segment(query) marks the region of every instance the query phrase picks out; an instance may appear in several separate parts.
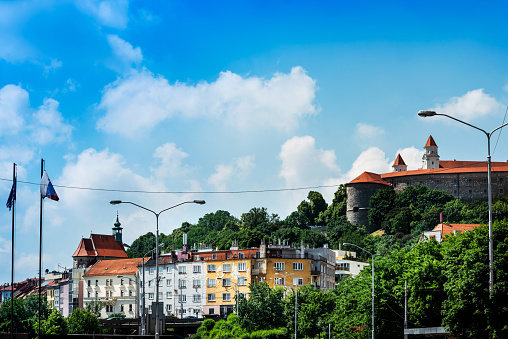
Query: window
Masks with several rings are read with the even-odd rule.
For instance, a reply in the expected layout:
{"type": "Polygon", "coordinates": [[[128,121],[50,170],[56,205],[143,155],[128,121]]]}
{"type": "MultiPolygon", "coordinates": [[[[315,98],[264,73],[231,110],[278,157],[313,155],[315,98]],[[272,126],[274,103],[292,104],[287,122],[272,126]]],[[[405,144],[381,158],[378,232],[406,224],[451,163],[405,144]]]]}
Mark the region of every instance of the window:
{"type": "Polygon", "coordinates": [[[229,293],[223,293],[222,296],[222,300],[225,301],[231,301],[231,294],[229,293]]]}
{"type": "Polygon", "coordinates": [[[499,178],[499,183],[503,183],[503,178],[499,178]]]}
{"type": "Polygon", "coordinates": [[[193,280],[193,288],[200,288],[201,286],[201,280],[193,280]]]}
{"type": "Polygon", "coordinates": [[[358,206],[354,206],[353,208],[353,212],[356,213],[360,212],[359,211],[359,207],[358,206]]]}
{"type": "Polygon", "coordinates": [[[469,194],[471,195],[472,194],[472,190],[469,190],[469,194]]]}
{"type": "Polygon", "coordinates": [[[263,268],[263,262],[258,262],[257,265],[258,268],[263,268]]]}
{"type": "Polygon", "coordinates": [[[163,292],[159,292],[158,294],[158,298],[160,301],[163,297],[163,292]]]}
{"type": "Polygon", "coordinates": [[[99,294],[99,293],[97,290],[95,293],[95,297],[98,298],[99,294]]]}
{"type": "Polygon", "coordinates": [[[193,268],[193,273],[200,273],[201,271],[201,266],[197,265],[194,265],[193,268]]]}
{"type": "Polygon", "coordinates": [[[209,315],[214,315],[214,309],[212,308],[210,309],[209,310],[209,315]]]}
{"type": "Polygon", "coordinates": [[[303,269],[303,263],[293,263],[293,270],[297,270],[302,271],[303,269]]]}
{"type": "Polygon", "coordinates": [[[179,274],[185,274],[186,272],[186,266],[179,266],[178,270],[179,274]]]}
{"type": "Polygon", "coordinates": [[[149,274],[152,275],[155,273],[155,267],[150,267],[149,270],[149,274]]]}
{"type": "Polygon", "coordinates": [[[229,259],[230,258],[230,254],[228,253],[226,253],[226,259],[229,259]]]}
{"type": "Polygon", "coordinates": [[[503,194],[504,193],[503,189],[500,189],[500,194],[503,194]]]}
{"type": "Polygon", "coordinates": [[[231,286],[231,279],[227,278],[228,279],[222,279],[222,285],[223,287],[227,287],[231,286]]]}
{"type": "Polygon", "coordinates": [[[185,289],[186,287],[186,280],[179,280],[179,288],[181,289],[185,289]]]}
{"type": "Polygon", "coordinates": [[[241,271],[246,271],[246,264],[245,262],[241,262],[239,263],[238,264],[238,270],[241,271]]]}
{"type": "Polygon", "coordinates": [[[244,259],[244,253],[242,252],[241,251],[238,255],[239,259],[244,259]]]}
{"type": "Polygon", "coordinates": [[[217,255],[216,254],[212,254],[212,258],[213,260],[217,259],[217,255]]]}
{"type": "Polygon", "coordinates": [[[214,279],[208,279],[207,282],[207,287],[215,287],[216,285],[216,280],[214,279]]]}
{"type": "Polygon", "coordinates": [[[91,281],[89,279],[87,282],[88,287],[92,286],[91,285],[91,281]]]}
{"type": "Polygon", "coordinates": [[[226,263],[222,264],[223,273],[224,272],[230,272],[231,270],[231,264],[229,263],[227,264],[226,263]]]}
{"type": "Polygon", "coordinates": [[[238,285],[241,286],[246,286],[247,284],[247,278],[245,277],[238,277],[238,285]]]}
{"type": "Polygon", "coordinates": [[[133,296],[133,290],[129,290],[129,296],[133,296]]]}
{"type": "Polygon", "coordinates": [[[468,179],[468,183],[471,184],[472,183],[472,179],[468,179]]]}
{"type": "Polygon", "coordinates": [[[457,184],[457,179],[454,179],[453,182],[455,184],[457,184]]]}
{"type": "Polygon", "coordinates": [[[349,271],[350,267],[349,263],[338,263],[336,267],[337,270],[344,270],[349,271]]]}
{"type": "Polygon", "coordinates": [[[125,305],[121,304],[120,309],[121,312],[124,312],[124,306],[125,305]]]}
{"type": "Polygon", "coordinates": [[[91,291],[88,291],[88,298],[92,297],[91,296],[91,291]]]}
{"type": "Polygon", "coordinates": [[[293,278],[293,285],[302,286],[303,284],[303,278],[293,278]]]}
{"type": "Polygon", "coordinates": [[[440,180],[438,180],[440,179],[436,180],[436,184],[439,185],[440,184],[440,180]]]}
{"type": "Polygon", "coordinates": [[[285,263],[283,262],[275,262],[274,265],[274,270],[281,271],[285,270],[285,263]]]}
{"type": "Polygon", "coordinates": [[[199,261],[199,255],[195,255],[194,257],[194,261],[199,261]]]}
{"type": "Polygon", "coordinates": [[[109,286],[109,279],[106,279],[106,286],[109,286]]]}
{"type": "Polygon", "coordinates": [[[168,286],[168,287],[172,285],[172,279],[166,279],[166,286],[168,286]]]}
{"type": "Polygon", "coordinates": [[[275,285],[284,285],[284,278],[281,278],[277,277],[279,278],[275,278],[275,285]]]}
{"type": "Polygon", "coordinates": [[[121,297],[124,297],[125,295],[125,291],[123,290],[121,290],[121,297]]]}
{"type": "Polygon", "coordinates": [[[207,271],[210,272],[215,272],[216,268],[216,265],[214,264],[211,264],[207,265],[207,271]]]}
{"type": "Polygon", "coordinates": [[[154,293],[148,293],[149,300],[153,300],[154,298],[154,293]]]}
{"type": "Polygon", "coordinates": [[[201,295],[199,294],[194,294],[193,297],[193,302],[197,303],[201,302],[201,295]]]}
{"type": "Polygon", "coordinates": [[[95,286],[98,286],[98,280],[95,281],[95,286]]]}
{"type": "Polygon", "coordinates": [[[166,268],[167,273],[171,273],[172,272],[172,268],[174,267],[171,266],[167,266],[167,270],[166,268]]]}
{"type": "Polygon", "coordinates": [[[124,280],[122,279],[120,279],[120,285],[124,285],[124,280]]]}
{"type": "Polygon", "coordinates": [[[487,178],[484,178],[483,181],[484,184],[488,183],[487,182],[487,178]]]}
{"type": "Polygon", "coordinates": [[[454,190],[454,195],[457,195],[457,190],[454,190]]]}
{"type": "Polygon", "coordinates": [[[148,280],[148,285],[149,287],[153,286],[154,282],[155,281],[151,280],[149,282],[148,280]]]}
{"type": "Polygon", "coordinates": [[[182,294],[178,296],[178,301],[179,303],[183,303],[186,302],[186,295],[182,295],[182,294]]]}
{"type": "Polygon", "coordinates": [[[260,253],[261,252],[257,251],[255,253],[255,258],[260,258],[260,253]]]}
{"type": "Polygon", "coordinates": [[[132,312],[133,310],[133,305],[131,304],[129,304],[129,312],[132,312]]]}
{"type": "Polygon", "coordinates": [[[172,297],[172,292],[166,292],[166,297],[167,299],[171,299],[172,297]]]}
{"type": "Polygon", "coordinates": [[[152,305],[148,305],[148,311],[151,315],[152,311],[152,305]]]}
{"type": "Polygon", "coordinates": [[[111,305],[106,305],[106,312],[110,313],[113,312],[113,306],[111,305]]]}
{"type": "Polygon", "coordinates": [[[246,299],[247,297],[247,293],[245,292],[239,292],[238,294],[240,298],[241,300],[241,298],[246,299]]]}
{"type": "Polygon", "coordinates": [[[213,301],[217,300],[215,298],[215,293],[208,293],[207,296],[207,301],[213,301]]]}
{"type": "Polygon", "coordinates": [[[170,313],[171,311],[171,304],[166,304],[166,305],[165,309],[166,307],[166,313],[170,313]]]}

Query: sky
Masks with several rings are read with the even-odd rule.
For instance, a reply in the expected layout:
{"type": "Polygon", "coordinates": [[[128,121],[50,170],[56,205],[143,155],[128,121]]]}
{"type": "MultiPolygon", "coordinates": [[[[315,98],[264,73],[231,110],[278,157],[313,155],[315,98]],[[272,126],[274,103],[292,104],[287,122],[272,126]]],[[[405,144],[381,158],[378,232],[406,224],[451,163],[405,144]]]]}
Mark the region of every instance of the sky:
{"type": "MultiPolygon", "coordinates": [[[[346,183],[363,172],[388,173],[399,152],[410,169],[420,168],[425,142],[431,134],[435,140],[442,160],[487,160],[487,139],[481,132],[444,117],[418,118],[418,110],[435,110],[491,131],[505,122],[508,100],[508,31],[505,15],[508,5],[501,1],[193,1],[86,0],[74,1],[29,0],[0,2],[0,200],[7,201],[12,184],[13,163],[17,164],[18,189],[15,210],[15,281],[38,276],[41,159],[60,199],[43,201],[43,272],[72,267],[72,256],[82,238],[94,233],[110,234],[118,212],[126,244],[157,228],[155,217],[149,212],[127,204],[111,206],[109,200],[130,201],[157,212],[185,201],[206,199],[206,205],[185,204],[160,214],[159,232],[167,234],[185,222],[196,223],[203,215],[223,209],[238,217],[255,207],[264,207],[284,220],[312,190],[321,192],[329,204],[338,185],[346,183]]],[[[0,283],[11,282],[11,211],[0,207],[0,283]]],[[[508,161],[508,131],[492,136],[492,161],[508,161]]]]}

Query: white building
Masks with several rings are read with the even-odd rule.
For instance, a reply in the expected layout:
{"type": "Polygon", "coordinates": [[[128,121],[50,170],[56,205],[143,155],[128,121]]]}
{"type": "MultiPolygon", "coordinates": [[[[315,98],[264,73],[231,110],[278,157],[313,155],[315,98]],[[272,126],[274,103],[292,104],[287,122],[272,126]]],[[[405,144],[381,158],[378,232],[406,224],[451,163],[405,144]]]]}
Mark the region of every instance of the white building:
{"type": "Polygon", "coordinates": [[[136,306],[138,303],[138,265],[141,266],[143,258],[133,258],[131,259],[101,260],[94,265],[87,273],[83,275],[84,283],[84,293],[83,300],[84,306],[95,300],[104,302],[106,306],[101,311],[100,318],[104,319],[115,313],[121,313],[125,314],[126,318],[136,318],[139,314],[139,310],[136,306]]]}
{"type": "Polygon", "coordinates": [[[336,268],[335,269],[335,282],[336,284],[340,281],[345,279],[349,276],[357,276],[364,267],[370,265],[366,262],[356,260],[356,252],[347,251],[341,250],[333,250],[335,253],[336,268]]]}

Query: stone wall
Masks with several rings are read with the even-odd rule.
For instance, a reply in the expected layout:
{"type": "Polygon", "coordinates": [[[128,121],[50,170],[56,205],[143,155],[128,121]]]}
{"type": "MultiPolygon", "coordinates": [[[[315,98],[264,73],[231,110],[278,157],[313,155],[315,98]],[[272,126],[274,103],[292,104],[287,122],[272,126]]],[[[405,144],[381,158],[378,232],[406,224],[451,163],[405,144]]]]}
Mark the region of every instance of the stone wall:
{"type": "Polygon", "coordinates": [[[371,183],[355,183],[346,185],[347,199],[347,209],[346,214],[348,221],[355,225],[366,226],[368,233],[376,231],[370,227],[369,228],[368,217],[369,204],[370,198],[380,189],[388,187],[383,184],[371,183]]]}

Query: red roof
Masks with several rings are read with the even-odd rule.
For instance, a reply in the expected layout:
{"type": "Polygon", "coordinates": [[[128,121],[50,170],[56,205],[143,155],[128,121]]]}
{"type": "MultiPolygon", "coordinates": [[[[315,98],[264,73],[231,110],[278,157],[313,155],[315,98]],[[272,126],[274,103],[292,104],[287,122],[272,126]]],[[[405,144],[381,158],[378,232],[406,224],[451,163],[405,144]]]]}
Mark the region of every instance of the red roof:
{"type": "MultiPolygon", "coordinates": [[[[380,175],[383,179],[387,178],[409,176],[413,175],[434,174],[447,174],[470,173],[487,173],[487,161],[439,161],[440,168],[434,169],[422,169],[398,172],[389,172],[380,175]]],[[[508,162],[491,162],[491,172],[508,172],[508,162]]]]}
{"type": "Polygon", "coordinates": [[[143,260],[147,260],[150,258],[137,258],[121,259],[105,260],[101,260],[94,265],[83,277],[96,276],[123,275],[121,274],[130,275],[134,275],[138,270],[138,265],[142,263],[143,260]]]}
{"type": "Polygon", "coordinates": [[[116,241],[115,237],[113,235],[109,235],[91,234],[91,237],[88,239],[82,238],[80,243],[77,249],[73,255],[73,257],[104,257],[123,258],[127,258],[128,256],[125,251],[121,242],[116,241]]]}
{"type": "Polygon", "coordinates": [[[424,147],[434,146],[437,147],[437,145],[434,140],[432,136],[429,136],[429,137],[424,147]]]}
{"type": "Polygon", "coordinates": [[[367,183],[373,183],[387,185],[389,186],[390,184],[383,180],[381,176],[381,175],[375,173],[369,172],[363,172],[362,174],[354,179],[350,182],[347,184],[367,183]]]}
{"type": "Polygon", "coordinates": [[[443,237],[452,233],[454,233],[454,231],[462,231],[460,232],[470,231],[475,228],[481,226],[481,224],[439,224],[432,230],[435,231],[440,231],[441,233],[441,237],[443,237]]]}
{"type": "Polygon", "coordinates": [[[406,165],[400,154],[398,154],[396,159],[393,165],[391,166],[402,165],[406,165]]]}

